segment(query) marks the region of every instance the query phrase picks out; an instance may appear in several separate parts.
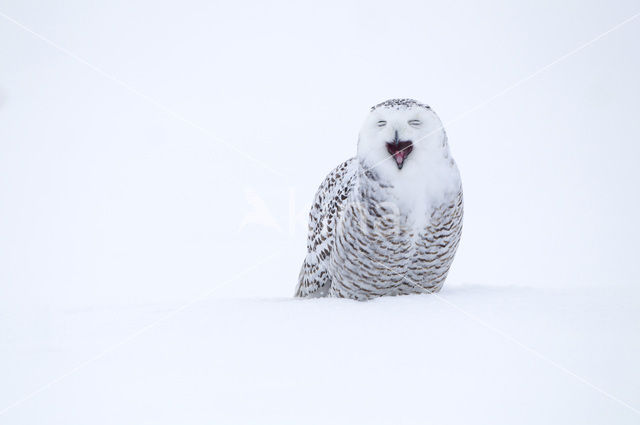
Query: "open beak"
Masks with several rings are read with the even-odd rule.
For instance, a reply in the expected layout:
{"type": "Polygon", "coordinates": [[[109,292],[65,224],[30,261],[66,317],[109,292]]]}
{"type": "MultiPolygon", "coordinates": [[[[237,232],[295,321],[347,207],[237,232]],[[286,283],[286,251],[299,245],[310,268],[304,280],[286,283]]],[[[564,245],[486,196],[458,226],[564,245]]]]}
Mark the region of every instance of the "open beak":
{"type": "Polygon", "coordinates": [[[413,148],[413,145],[411,141],[400,141],[396,130],[394,141],[386,143],[388,153],[392,156],[395,161],[397,165],[398,169],[402,169],[404,162],[411,152],[413,148]]]}

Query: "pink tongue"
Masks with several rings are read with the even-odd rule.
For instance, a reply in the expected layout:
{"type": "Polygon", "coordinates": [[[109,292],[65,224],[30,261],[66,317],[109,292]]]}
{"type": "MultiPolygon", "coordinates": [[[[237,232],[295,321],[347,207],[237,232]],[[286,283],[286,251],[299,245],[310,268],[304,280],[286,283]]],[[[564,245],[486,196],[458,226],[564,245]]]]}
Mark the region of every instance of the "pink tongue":
{"type": "Polygon", "coordinates": [[[403,161],[404,157],[404,153],[402,152],[396,152],[394,155],[395,159],[397,163],[397,164],[401,164],[403,161]]]}

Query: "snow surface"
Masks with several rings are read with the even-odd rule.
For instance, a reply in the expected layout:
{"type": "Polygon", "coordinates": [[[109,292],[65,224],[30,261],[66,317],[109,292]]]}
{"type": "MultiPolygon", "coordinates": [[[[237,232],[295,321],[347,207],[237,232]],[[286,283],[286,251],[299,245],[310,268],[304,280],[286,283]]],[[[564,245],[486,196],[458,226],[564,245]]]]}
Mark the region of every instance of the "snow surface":
{"type": "Polygon", "coordinates": [[[6,404],[61,376],[60,381],[5,413],[1,422],[9,424],[174,424],[178,423],[369,424],[469,423],[486,424],[541,423],[638,424],[639,414],[602,393],[606,393],[638,408],[640,373],[637,363],[640,356],[640,303],[623,290],[561,291],[475,285],[446,287],[440,297],[423,295],[381,299],[370,302],[324,299],[311,300],[275,299],[202,299],[175,313],[176,306],[136,305],[75,310],[23,312],[2,317],[1,403],[6,404]]]}
{"type": "Polygon", "coordinates": [[[637,256],[640,237],[640,119],[640,18],[625,24],[570,56],[565,55],[639,12],[637,0],[594,2],[521,1],[447,2],[356,0],[240,2],[129,0],[5,0],[0,3],[0,408],[0,424],[72,424],[415,423],[557,423],[638,424],[639,415],[604,393],[640,410],[640,263],[637,256]],[[432,295],[359,302],[291,299],[305,250],[307,214],[317,187],[330,170],[355,154],[358,130],[372,105],[393,97],[412,97],[430,105],[445,123],[452,154],[460,169],[465,195],[465,219],[461,244],[442,295],[461,310],[432,295]]]}

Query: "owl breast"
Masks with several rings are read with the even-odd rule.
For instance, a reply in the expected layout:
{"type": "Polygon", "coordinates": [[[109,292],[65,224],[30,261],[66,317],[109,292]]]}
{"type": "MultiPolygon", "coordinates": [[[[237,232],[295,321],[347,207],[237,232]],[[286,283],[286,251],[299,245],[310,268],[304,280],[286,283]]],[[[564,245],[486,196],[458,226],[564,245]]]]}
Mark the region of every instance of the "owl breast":
{"type": "Polygon", "coordinates": [[[343,203],[338,214],[335,237],[334,255],[330,257],[330,270],[332,284],[329,292],[330,296],[365,300],[381,296],[433,292],[438,292],[444,283],[459,242],[462,228],[463,204],[462,190],[447,194],[435,205],[417,209],[418,215],[399,206],[392,194],[394,189],[377,180],[374,175],[362,176],[347,202],[343,203]]]}

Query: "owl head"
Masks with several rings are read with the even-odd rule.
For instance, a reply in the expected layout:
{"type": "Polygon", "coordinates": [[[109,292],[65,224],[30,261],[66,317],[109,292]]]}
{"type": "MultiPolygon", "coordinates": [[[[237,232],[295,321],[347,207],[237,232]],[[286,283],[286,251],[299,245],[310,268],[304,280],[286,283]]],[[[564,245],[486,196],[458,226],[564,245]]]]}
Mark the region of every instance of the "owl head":
{"type": "Polygon", "coordinates": [[[411,99],[391,99],[373,106],[363,125],[359,134],[358,147],[358,156],[365,166],[378,169],[388,174],[417,173],[423,167],[429,167],[429,161],[446,156],[448,148],[445,131],[440,120],[430,107],[411,99]]]}

